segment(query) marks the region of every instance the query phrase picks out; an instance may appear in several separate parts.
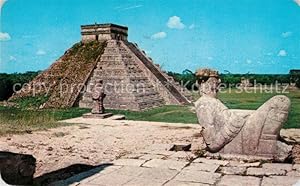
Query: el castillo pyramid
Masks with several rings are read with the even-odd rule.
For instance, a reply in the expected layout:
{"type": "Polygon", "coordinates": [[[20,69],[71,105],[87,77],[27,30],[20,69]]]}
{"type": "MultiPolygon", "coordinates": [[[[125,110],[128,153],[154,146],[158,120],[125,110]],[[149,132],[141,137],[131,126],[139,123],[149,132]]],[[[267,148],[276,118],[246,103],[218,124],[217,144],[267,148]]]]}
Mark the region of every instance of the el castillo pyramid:
{"type": "Polygon", "coordinates": [[[27,97],[38,96],[47,96],[47,101],[40,107],[45,108],[63,108],[77,106],[85,108],[92,108],[92,91],[96,80],[103,80],[105,87],[105,91],[107,95],[104,101],[104,107],[113,109],[134,110],[139,111],[167,104],[173,104],[177,105],[190,103],[191,97],[189,91],[184,88],[171,77],[164,72],[135,44],[127,41],[128,32],[128,28],[123,26],[112,24],[95,24],[81,26],[81,30],[82,40],[66,51],[64,55],[61,57],[46,70],[40,74],[28,85],[13,95],[10,100],[27,97]]]}

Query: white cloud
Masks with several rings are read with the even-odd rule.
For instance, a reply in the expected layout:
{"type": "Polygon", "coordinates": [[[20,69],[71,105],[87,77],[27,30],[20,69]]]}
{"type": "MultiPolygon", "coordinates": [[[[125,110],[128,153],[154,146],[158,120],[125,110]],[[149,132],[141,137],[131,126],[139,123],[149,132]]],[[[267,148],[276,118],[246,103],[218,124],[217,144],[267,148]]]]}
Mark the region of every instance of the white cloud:
{"type": "Polygon", "coordinates": [[[166,37],[168,35],[164,32],[160,32],[153,34],[151,37],[151,39],[162,39],[166,37]]]}
{"type": "Polygon", "coordinates": [[[287,52],[284,50],[280,50],[278,54],[279,57],[283,57],[287,56],[287,52]]]}
{"type": "Polygon", "coordinates": [[[9,61],[16,61],[17,60],[14,56],[10,56],[9,59],[9,61]]]}
{"type": "Polygon", "coordinates": [[[36,52],[36,55],[40,56],[45,55],[46,55],[46,52],[44,50],[40,49],[36,52]]]}
{"type": "Polygon", "coordinates": [[[252,62],[252,60],[248,59],[246,61],[247,64],[251,64],[252,62]]]}
{"type": "Polygon", "coordinates": [[[0,11],[1,9],[7,0],[0,0],[0,11]]]}
{"type": "MultiPolygon", "coordinates": [[[[284,38],[286,38],[291,36],[292,34],[292,32],[288,31],[286,32],[284,32],[280,35],[284,38]]],[[[299,1],[300,1],[300,0],[299,0],[299,1]]]]}
{"type": "Polygon", "coordinates": [[[194,29],[195,28],[195,24],[191,24],[189,27],[189,29],[194,29]]]}
{"type": "Polygon", "coordinates": [[[133,5],[131,6],[125,6],[127,7],[123,6],[119,6],[113,8],[116,10],[124,11],[127,10],[139,8],[144,6],[142,5],[133,5]]]}
{"type": "Polygon", "coordinates": [[[170,17],[167,23],[167,26],[172,29],[181,29],[185,28],[185,25],[181,22],[181,18],[177,16],[173,16],[171,17],[170,17]]]}
{"type": "Polygon", "coordinates": [[[294,0],[295,3],[299,6],[300,6],[300,0],[294,0]]]}
{"type": "Polygon", "coordinates": [[[144,5],[134,5],[136,6],[132,6],[121,9],[123,10],[127,10],[139,8],[143,6],[144,5]]]}
{"type": "Polygon", "coordinates": [[[0,32],[0,41],[7,41],[11,39],[10,35],[7,33],[0,32]]]}

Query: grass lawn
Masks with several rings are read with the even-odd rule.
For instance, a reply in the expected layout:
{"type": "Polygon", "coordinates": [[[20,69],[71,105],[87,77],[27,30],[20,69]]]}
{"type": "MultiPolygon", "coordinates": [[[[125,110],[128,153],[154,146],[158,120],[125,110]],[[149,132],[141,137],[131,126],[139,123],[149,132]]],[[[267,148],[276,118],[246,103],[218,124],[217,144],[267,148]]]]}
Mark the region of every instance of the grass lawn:
{"type": "MultiPolygon", "coordinates": [[[[263,103],[272,97],[278,94],[279,93],[244,93],[246,92],[241,93],[237,93],[234,91],[230,92],[222,93],[221,92],[219,98],[222,100],[225,105],[232,109],[256,109],[260,107],[263,103]]],[[[289,93],[285,93],[284,95],[288,96],[291,100],[292,105],[291,108],[288,121],[284,126],[284,128],[300,128],[300,90],[295,90],[291,91],[290,89],[289,93]]]]}
{"type": "MultiPolygon", "coordinates": [[[[11,133],[17,133],[30,132],[34,130],[41,130],[59,126],[64,125],[56,121],[80,116],[85,113],[89,112],[89,109],[74,108],[66,109],[38,110],[28,110],[21,106],[21,108],[5,107],[0,107],[0,135],[11,133]]],[[[197,123],[196,115],[191,110],[191,106],[176,106],[171,105],[140,112],[127,111],[113,110],[107,110],[110,112],[117,114],[124,114],[128,120],[153,121],[183,123],[197,123]]],[[[256,109],[266,101],[277,93],[237,93],[234,91],[228,92],[220,94],[219,98],[230,108],[235,109],[256,109]]],[[[288,121],[283,128],[300,128],[300,91],[290,91],[290,93],[286,94],[292,101],[292,106],[288,121]]],[[[195,97],[199,97],[196,94],[195,97]]]]}
{"type": "Polygon", "coordinates": [[[0,135],[12,133],[22,133],[26,132],[29,133],[36,130],[43,130],[64,125],[64,124],[56,122],[60,120],[81,116],[84,112],[85,113],[89,111],[86,109],[75,108],[67,109],[45,110],[29,110],[11,107],[0,107],[0,135]]]}

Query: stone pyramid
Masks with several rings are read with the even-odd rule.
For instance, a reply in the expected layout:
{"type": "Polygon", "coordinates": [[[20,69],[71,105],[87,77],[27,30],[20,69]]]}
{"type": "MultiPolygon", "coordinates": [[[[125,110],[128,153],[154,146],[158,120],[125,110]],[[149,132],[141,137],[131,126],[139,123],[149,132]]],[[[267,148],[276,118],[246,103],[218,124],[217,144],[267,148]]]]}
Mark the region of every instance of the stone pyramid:
{"type": "Polygon", "coordinates": [[[70,49],[48,69],[35,78],[29,85],[13,95],[10,99],[14,99],[36,95],[41,96],[47,95],[47,101],[40,107],[51,108],[60,108],[76,106],[87,108],[92,108],[92,91],[95,84],[96,80],[103,80],[107,96],[104,101],[104,107],[113,109],[134,110],[138,111],[169,104],[178,105],[191,103],[191,95],[188,90],[182,87],[156,65],[153,62],[137,45],[127,41],[128,28],[126,27],[113,24],[95,24],[81,26],[82,41],[76,44],[70,49]]]}

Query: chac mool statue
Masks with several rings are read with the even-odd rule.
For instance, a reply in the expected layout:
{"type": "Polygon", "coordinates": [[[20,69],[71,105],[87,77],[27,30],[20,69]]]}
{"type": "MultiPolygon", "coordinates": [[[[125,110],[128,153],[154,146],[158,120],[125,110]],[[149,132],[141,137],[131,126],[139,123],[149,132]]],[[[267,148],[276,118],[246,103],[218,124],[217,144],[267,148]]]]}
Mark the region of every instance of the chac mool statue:
{"type": "Polygon", "coordinates": [[[199,91],[201,96],[195,104],[198,121],[203,128],[202,135],[206,144],[208,152],[214,153],[244,155],[280,160],[285,159],[289,154],[291,147],[279,141],[278,141],[280,130],[287,120],[290,107],[291,104],[289,98],[283,95],[274,96],[255,111],[237,111],[227,108],[217,97],[220,81],[218,72],[210,69],[202,69],[197,72],[196,75],[198,79],[199,91]]]}

